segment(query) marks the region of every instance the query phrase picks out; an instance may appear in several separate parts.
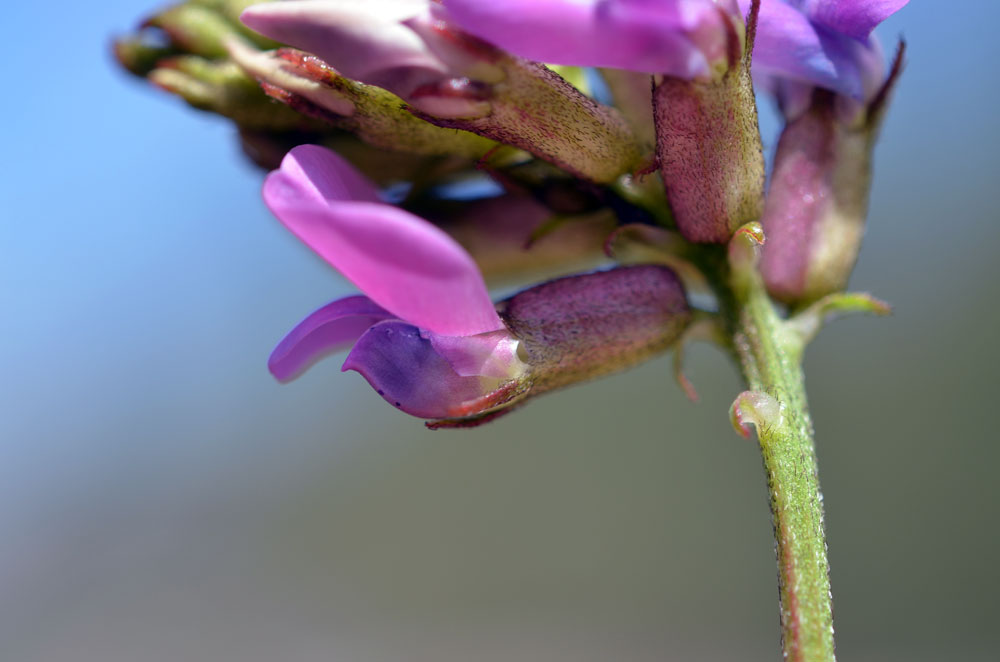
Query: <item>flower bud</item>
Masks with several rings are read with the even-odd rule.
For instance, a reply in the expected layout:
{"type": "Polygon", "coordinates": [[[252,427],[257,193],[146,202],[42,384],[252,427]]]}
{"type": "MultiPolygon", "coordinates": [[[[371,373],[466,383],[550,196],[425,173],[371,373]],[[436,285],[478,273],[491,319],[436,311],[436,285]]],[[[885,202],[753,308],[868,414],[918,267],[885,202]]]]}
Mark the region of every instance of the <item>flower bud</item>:
{"type": "Polygon", "coordinates": [[[763,223],[767,241],[763,251],[761,270],[768,289],[775,298],[791,304],[804,304],[845,288],[860,248],[868,206],[873,149],[889,96],[901,70],[902,54],[901,48],[890,74],[880,89],[864,104],[827,90],[812,88],[808,104],[783,102],[783,107],[795,109],[779,140],[763,223]]]}
{"type": "Polygon", "coordinates": [[[578,176],[600,182],[610,182],[639,165],[640,147],[628,124],[617,111],[594,102],[545,66],[513,57],[448,25],[446,8],[429,0],[379,0],[362,4],[344,0],[293,1],[252,6],[241,16],[246,24],[261,33],[317,56],[342,76],[388,90],[403,99],[417,116],[436,126],[467,131],[529,151],[578,176]]]}

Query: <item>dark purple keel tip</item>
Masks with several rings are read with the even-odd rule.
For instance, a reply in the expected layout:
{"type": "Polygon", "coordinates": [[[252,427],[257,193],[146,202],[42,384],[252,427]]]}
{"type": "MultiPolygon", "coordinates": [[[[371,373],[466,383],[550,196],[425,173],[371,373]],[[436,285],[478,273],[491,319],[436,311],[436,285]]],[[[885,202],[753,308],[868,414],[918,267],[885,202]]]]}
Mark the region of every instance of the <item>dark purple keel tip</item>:
{"type": "Polygon", "coordinates": [[[394,316],[364,296],[357,295],[336,300],[318,309],[306,317],[289,332],[273,351],[268,361],[268,368],[279,381],[286,382],[297,377],[318,360],[334,352],[346,350],[373,324],[394,316]]]}
{"type": "Polygon", "coordinates": [[[448,362],[435,351],[431,342],[422,336],[418,328],[396,319],[375,324],[360,337],[342,367],[342,371],[353,370],[358,371],[385,400],[408,414],[427,419],[454,418],[463,408],[463,404],[479,399],[490,392],[479,377],[464,377],[457,375],[448,362]]]}

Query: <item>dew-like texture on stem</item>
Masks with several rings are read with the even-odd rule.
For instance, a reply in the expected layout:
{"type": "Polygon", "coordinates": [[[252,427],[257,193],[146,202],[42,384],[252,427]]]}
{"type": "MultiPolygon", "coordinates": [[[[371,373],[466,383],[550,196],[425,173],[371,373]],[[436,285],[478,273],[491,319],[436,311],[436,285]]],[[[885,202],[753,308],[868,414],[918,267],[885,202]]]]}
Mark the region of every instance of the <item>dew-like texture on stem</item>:
{"type": "Polygon", "coordinates": [[[479,270],[468,253],[444,232],[424,220],[396,207],[371,200],[372,188],[347,162],[329,150],[308,145],[294,148],[282,162],[281,169],[270,174],[264,184],[264,199],[271,210],[288,229],[356,285],[375,302],[398,317],[422,328],[447,335],[469,335],[502,329],[479,270]]]}
{"type": "Polygon", "coordinates": [[[609,67],[677,76],[688,79],[709,74],[711,58],[725,42],[727,14],[738,18],[736,4],[731,0],[712,2],[707,0],[509,0],[486,2],[479,0],[444,0],[449,17],[464,30],[521,57],[553,64],[609,67]]]}
{"type": "Polygon", "coordinates": [[[774,526],[779,582],[780,613],[784,659],[790,662],[834,662],[833,618],[822,499],[819,488],[813,431],[807,405],[801,363],[801,337],[787,329],[786,323],[780,319],[759,278],[732,280],[729,290],[733,297],[722,299],[722,313],[730,328],[735,353],[739,357],[748,389],[736,402],[734,424],[741,425],[740,416],[753,416],[765,468],[774,526]]]}

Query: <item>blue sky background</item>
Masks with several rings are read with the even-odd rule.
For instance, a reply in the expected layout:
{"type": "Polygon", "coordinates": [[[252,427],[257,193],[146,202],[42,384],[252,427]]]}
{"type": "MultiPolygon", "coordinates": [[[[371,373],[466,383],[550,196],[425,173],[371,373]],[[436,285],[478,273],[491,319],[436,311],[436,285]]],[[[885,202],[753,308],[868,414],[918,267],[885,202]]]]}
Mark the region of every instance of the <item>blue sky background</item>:
{"type": "MultiPolygon", "coordinates": [[[[332,360],[291,385],[276,385],[264,367],[270,348],[301,315],[351,288],[272,221],[259,199],[260,174],[241,159],[231,126],[123,75],[110,57],[109,41],[156,7],[145,1],[15,3],[5,9],[7,48],[3,63],[0,307],[0,658],[14,662],[413,660],[771,660],[777,653],[773,551],[757,450],[729,430],[725,411],[740,385],[722,356],[697,347],[688,365],[703,401],[692,406],[671,381],[665,359],[613,378],[549,396],[492,425],[466,433],[433,433],[383,403],[357,375],[341,375],[332,360]]],[[[841,658],[854,660],[995,659],[999,554],[996,395],[1000,225],[995,201],[1000,181],[997,72],[1000,4],[986,0],[935,3],[915,1],[880,30],[887,41],[903,33],[909,44],[908,65],[879,144],[868,237],[852,285],[893,302],[893,318],[838,321],[808,350],[807,367],[826,498],[841,658]]]]}

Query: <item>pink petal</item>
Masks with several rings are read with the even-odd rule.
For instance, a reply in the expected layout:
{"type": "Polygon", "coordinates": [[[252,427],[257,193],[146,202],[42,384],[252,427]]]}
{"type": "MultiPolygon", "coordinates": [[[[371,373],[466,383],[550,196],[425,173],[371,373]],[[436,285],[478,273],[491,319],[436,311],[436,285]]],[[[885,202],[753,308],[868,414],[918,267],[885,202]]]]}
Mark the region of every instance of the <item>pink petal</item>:
{"type": "Polygon", "coordinates": [[[394,317],[391,313],[383,309],[364,296],[352,296],[331,302],[310,314],[292,329],[273,351],[268,361],[268,369],[279,381],[286,382],[297,377],[318,360],[329,354],[348,349],[372,324],[394,317]]]}
{"type": "Polygon", "coordinates": [[[288,189],[287,193],[294,201],[304,194],[309,195],[319,201],[334,203],[342,201],[373,202],[380,202],[375,186],[345,161],[330,150],[312,145],[303,145],[291,149],[282,161],[279,171],[295,182],[294,186],[288,189]]]}
{"type": "MultiPolygon", "coordinates": [[[[703,20],[716,20],[718,4],[705,0],[510,0],[503,2],[476,0],[445,0],[449,18],[464,30],[521,57],[553,64],[609,67],[666,74],[688,79],[708,72],[706,57],[687,35],[703,20]]],[[[734,2],[723,2],[723,9],[736,11],[734,2]]]]}
{"type": "Polygon", "coordinates": [[[286,227],[357,286],[377,304],[402,319],[421,328],[445,335],[471,335],[503,329],[503,325],[494,308],[479,270],[467,252],[445,233],[421,218],[393,206],[372,201],[367,192],[372,190],[345,160],[325,148],[305,144],[295,148],[284,159],[280,169],[267,176],[263,193],[266,204],[286,227]],[[362,201],[356,201],[357,194],[366,194],[362,201]]]}

